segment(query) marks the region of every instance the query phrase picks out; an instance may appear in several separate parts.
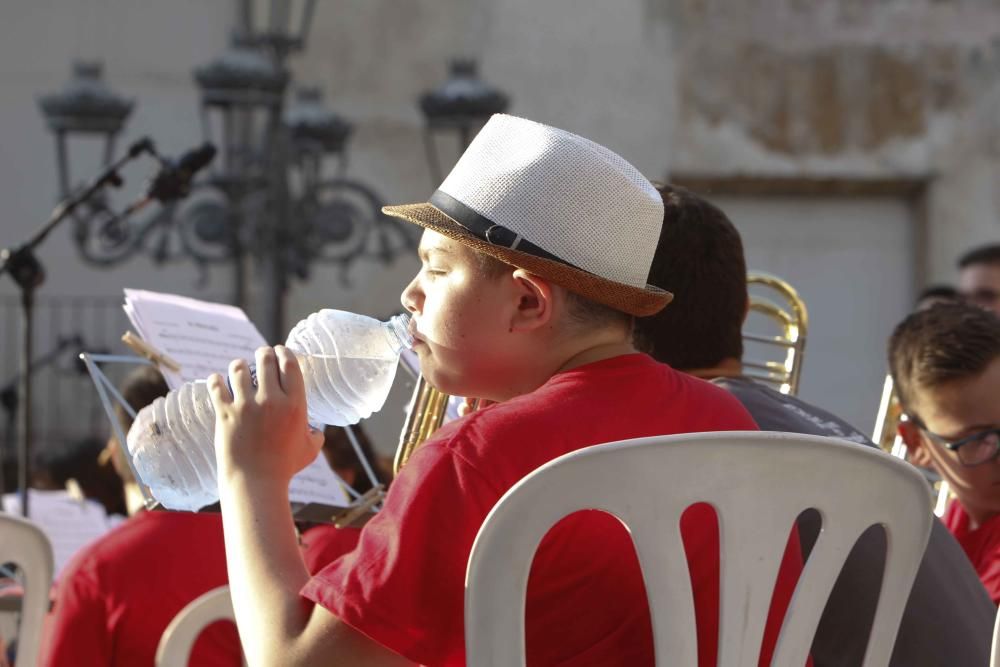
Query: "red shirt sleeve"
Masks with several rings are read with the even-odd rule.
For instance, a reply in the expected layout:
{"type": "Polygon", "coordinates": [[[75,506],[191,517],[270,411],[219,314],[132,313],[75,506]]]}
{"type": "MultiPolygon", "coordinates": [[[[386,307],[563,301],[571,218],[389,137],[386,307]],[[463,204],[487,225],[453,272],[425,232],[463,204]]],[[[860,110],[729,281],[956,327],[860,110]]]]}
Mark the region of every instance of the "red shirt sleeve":
{"type": "Polygon", "coordinates": [[[464,664],[463,608],[464,574],[476,531],[500,494],[496,492],[484,496],[482,490],[491,488],[489,482],[441,442],[430,441],[417,450],[393,485],[382,510],[365,526],[356,549],[327,566],[304,587],[302,594],[377,642],[409,659],[425,664],[464,664]]]}
{"type": "Polygon", "coordinates": [[[330,525],[321,525],[309,529],[302,534],[302,550],[307,569],[311,575],[315,575],[325,567],[345,554],[356,548],[362,529],[355,527],[346,527],[340,528],[330,525]]]}
{"type": "Polygon", "coordinates": [[[98,585],[85,568],[78,568],[63,573],[57,591],[57,595],[47,636],[43,643],[42,666],[58,667],[69,664],[103,666],[111,664],[112,658],[111,635],[108,630],[109,613],[98,585]]]}

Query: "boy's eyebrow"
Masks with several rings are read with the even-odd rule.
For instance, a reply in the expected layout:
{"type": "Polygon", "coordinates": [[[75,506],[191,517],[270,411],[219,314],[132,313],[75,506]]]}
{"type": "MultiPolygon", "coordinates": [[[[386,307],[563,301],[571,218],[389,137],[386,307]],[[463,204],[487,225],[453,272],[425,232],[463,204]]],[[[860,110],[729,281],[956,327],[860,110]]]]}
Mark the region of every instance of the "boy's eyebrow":
{"type": "Polygon", "coordinates": [[[438,246],[432,246],[428,248],[422,246],[418,248],[418,257],[422,260],[426,260],[430,254],[452,254],[450,250],[446,248],[438,246]]]}

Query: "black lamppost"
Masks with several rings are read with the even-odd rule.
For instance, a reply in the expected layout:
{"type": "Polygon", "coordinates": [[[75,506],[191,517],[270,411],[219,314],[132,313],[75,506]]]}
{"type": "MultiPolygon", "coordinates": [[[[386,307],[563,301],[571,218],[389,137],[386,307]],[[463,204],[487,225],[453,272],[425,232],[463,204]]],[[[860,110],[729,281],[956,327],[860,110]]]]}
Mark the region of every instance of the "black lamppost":
{"type": "Polygon", "coordinates": [[[453,59],[450,63],[448,80],[436,89],[423,93],[417,101],[425,119],[424,139],[428,162],[435,185],[439,184],[443,177],[435,136],[442,134],[456,136],[460,154],[464,151],[471,140],[473,132],[478,130],[494,113],[503,113],[509,107],[509,95],[490,86],[478,78],[476,61],[469,59],[453,59]]]}
{"type": "MultiPolygon", "coordinates": [[[[143,217],[122,217],[111,212],[102,199],[77,215],[74,238],[85,260],[101,266],[113,265],[144,252],[159,263],[181,259],[194,261],[204,278],[208,264],[231,263],[234,273],[234,302],[244,307],[248,299],[247,286],[251,272],[261,287],[255,315],[266,338],[273,343],[285,338],[284,304],[291,277],[305,278],[312,261],[335,262],[342,266],[344,281],[351,264],[362,257],[388,262],[413,239],[398,224],[381,214],[381,200],[370,187],[343,177],[350,126],[324,109],[317,91],[302,93],[292,105],[285,104],[291,78],[285,63],[290,54],[304,49],[317,0],[239,0],[231,47],[217,59],[195,70],[204,138],[218,146],[219,156],[208,175],[196,181],[186,202],[169,202],[143,217]],[[337,157],[338,170],[332,178],[324,175],[325,158],[337,157]],[[374,231],[380,243],[369,243],[374,231]]],[[[61,194],[71,190],[66,142],[73,135],[103,130],[108,136],[107,156],[113,154],[113,141],[133,104],[104,88],[93,65],[77,67],[77,76],[62,93],[39,100],[49,126],[56,133],[61,194]],[[80,93],[82,78],[87,85],[87,96],[80,93]],[[83,101],[100,98],[101,105],[83,101]]]]}
{"type": "Polygon", "coordinates": [[[102,67],[100,63],[79,61],[74,64],[72,78],[61,92],[40,97],[39,103],[49,129],[55,134],[59,175],[59,198],[64,198],[70,194],[70,177],[68,171],[67,140],[72,137],[95,135],[104,139],[102,167],[110,164],[114,151],[117,137],[134,107],[134,102],[113,92],[102,80],[102,67]]]}

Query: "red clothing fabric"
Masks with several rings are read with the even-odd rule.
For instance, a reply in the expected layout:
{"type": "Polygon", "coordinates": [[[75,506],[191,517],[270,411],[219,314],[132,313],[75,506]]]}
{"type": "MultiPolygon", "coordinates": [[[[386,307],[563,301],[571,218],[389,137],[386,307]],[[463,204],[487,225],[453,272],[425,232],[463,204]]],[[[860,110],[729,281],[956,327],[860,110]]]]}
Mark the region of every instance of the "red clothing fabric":
{"type": "MultiPolygon", "coordinates": [[[[181,609],[201,594],[228,583],[220,515],[151,511],[136,515],[79,553],[60,575],[44,664],[53,666],[152,667],[157,646],[165,628],[181,609]]],[[[201,666],[239,666],[242,660],[235,624],[222,620],[207,628],[195,643],[189,664],[201,666]]]]}
{"type": "MultiPolygon", "coordinates": [[[[557,374],[535,392],[480,410],[446,426],[417,450],[390,489],[383,510],[363,528],[358,548],[326,567],[304,587],[303,594],[376,641],[414,661],[430,665],[464,665],[463,603],[465,570],[473,541],[489,510],[512,485],[545,462],[586,446],[633,437],[714,430],[755,430],[755,424],[742,406],[728,393],[703,381],[682,375],[644,355],[634,354],[597,362],[557,374]]],[[[643,579],[629,536],[615,517],[596,511],[582,511],[559,522],[539,546],[529,582],[526,620],[528,665],[654,665],[651,628],[643,579]]],[[[714,515],[702,505],[688,512],[682,525],[692,565],[702,666],[715,664],[717,627],[718,557],[714,515]]],[[[778,597],[786,596],[769,625],[768,661],[794,579],[785,577],[778,597]]]]}
{"type": "Polygon", "coordinates": [[[303,532],[301,538],[301,546],[305,563],[310,574],[314,575],[331,563],[356,547],[361,533],[361,529],[353,527],[338,528],[332,525],[318,525],[303,532]]]}
{"type": "Polygon", "coordinates": [[[954,500],[949,505],[943,519],[945,525],[959,543],[969,559],[994,603],[1000,603],[1000,515],[994,516],[974,530],[969,529],[969,516],[958,501],[954,500]]]}

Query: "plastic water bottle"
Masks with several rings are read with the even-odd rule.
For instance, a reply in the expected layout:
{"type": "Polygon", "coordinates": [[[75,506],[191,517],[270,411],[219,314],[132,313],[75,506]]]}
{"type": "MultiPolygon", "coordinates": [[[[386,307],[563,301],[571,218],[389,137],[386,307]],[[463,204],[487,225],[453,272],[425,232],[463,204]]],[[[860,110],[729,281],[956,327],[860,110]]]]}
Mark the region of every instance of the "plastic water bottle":
{"type": "MultiPolygon", "coordinates": [[[[356,423],[381,409],[392,384],[402,349],[413,345],[408,329],[409,315],[398,315],[386,322],[343,311],[325,309],[311,315],[297,324],[288,336],[286,346],[295,353],[303,373],[309,423],[317,427],[325,424],[343,426],[356,423]]],[[[163,506],[169,509],[195,511],[218,500],[217,473],[214,445],[215,415],[205,380],[188,383],[140,410],[127,436],[127,444],[135,471],[163,506]]]]}

